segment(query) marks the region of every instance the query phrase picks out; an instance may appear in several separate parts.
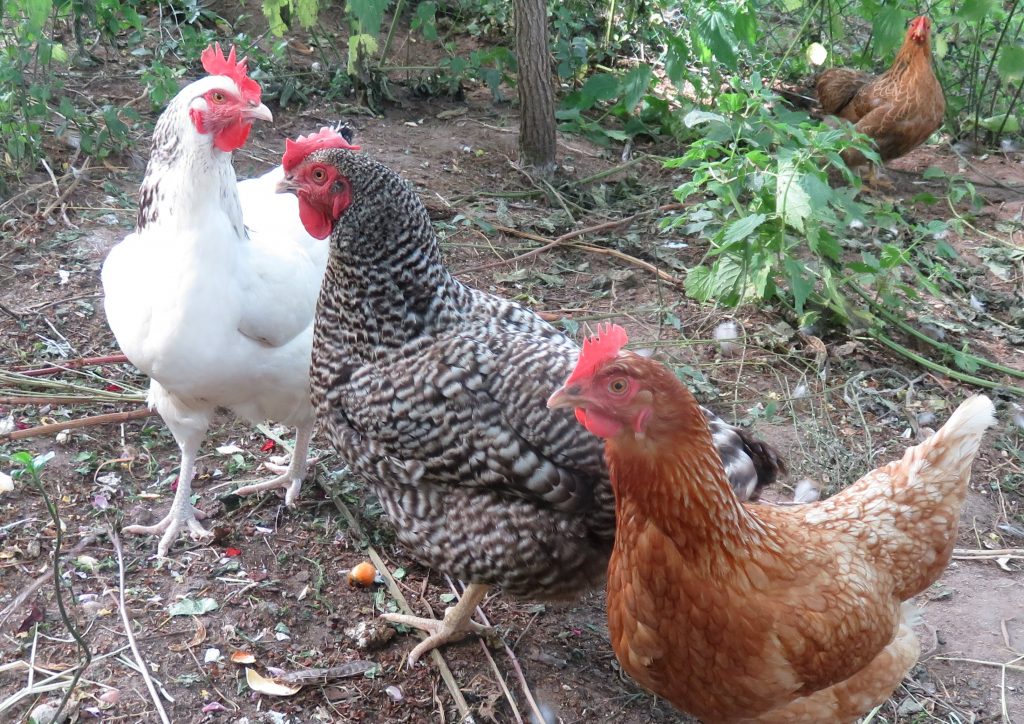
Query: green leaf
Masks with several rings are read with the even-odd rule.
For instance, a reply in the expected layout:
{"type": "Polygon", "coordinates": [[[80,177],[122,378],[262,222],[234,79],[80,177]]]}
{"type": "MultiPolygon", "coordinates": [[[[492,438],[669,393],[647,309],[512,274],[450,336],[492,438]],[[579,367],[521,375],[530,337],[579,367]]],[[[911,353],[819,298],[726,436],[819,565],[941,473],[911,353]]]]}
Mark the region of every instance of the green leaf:
{"type": "Polygon", "coordinates": [[[611,100],[619,94],[619,81],[617,77],[608,73],[599,73],[589,77],[580,90],[583,106],[587,108],[591,107],[597,102],[611,100]]]}
{"type": "Polygon", "coordinates": [[[968,373],[974,373],[979,369],[979,365],[975,357],[969,351],[966,341],[961,350],[953,352],[954,363],[962,370],[968,373]]]}
{"type": "Polygon", "coordinates": [[[908,16],[906,12],[901,9],[899,5],[887,5],[880,9],[874,17],[872,25],[875,36],[876,47],[879,53],[885,55],[898,46],[902,41],[906,31],[908,16]]]}
{"type": "Polygon", "coordinates": [[[705,266],[699,266],[690,269],[686,276],[684,286],[687,295],[696,300],[702,302],[708,302],[713,296],[713,290],[711,270],[705,266]]]}
{"type": "Polygon", "coordinates": [[[1001,114],[992,116],[979,120],[979,125],[985,129],[992,132],[999,132],[1001,128],[1003,132],[1011,133],[1015,133],[1019,131],[1021,126],[1017,117],[1006,114],[1001,114]]]}
{"type": "Polygon", "coordinates": [[[814,237],[808,237],[809,245],[814,252],[826,258],[836,262],[840,261],[842,249],[838,241],[832,234],[822,228],[820,233],[814,237]]]}
{"type": "Polygon", "coordinates": [[[319,0],[293,0],[292,10],[295,17],[296,17],[303,28],[310,28],[316,23],[319,7],[319,0]]]}
{"type": "Polygon", "coordinates": [[[811,213],[810,197],[800,183],[802,177],[793,160],[791,152],[786,153],[780,148],[779,155],[779,164],[776,189],[776,209],[786,224],[800,232],[804,232],[804,222],[811,213]]]}
{"type": "Polygon", "coordinates": [[[26,40],[34,40],[38,39],[41,31],[44,26],[51,11],[53,4],[52,0],[21,0],[21,4],[26,14],[26,23],[21,29],[26,40]]]}
{"type": "Polygon", "coordinates": [[[723,227],[721,236],[722,240],[722,245],[729,245],[747,238],[759,227],[766,221],[767,215],[758,212],[732,222],[723,227]]]}
{"type": "Polygon", "coordinates": [[[358,34],[350,36],[348,50],[348,62],[347,71],[349,75],[355,76],[358,72],[358,67],[374,54],[377,50],[377,41],[375,36],[366,34],[358,34]]]}
{"type": "Polygon", "coordinates": [[[437,4],[431,0],[426,0],[418,4],[411,23],[412,30],[421,32],[424,38],[431,41],[437,40],[436,20],[435,22],[437,4]]]}
{"type": "Polygon", "coordinates": [[[979,23],[985,19],[993,10],[995,6],[994,0],[965,0],[960,9],[958,16],[970,22],[979,23]]]}
{"type": "Polygon", "coordinates": [[[205,597],[198,600],[189,598],[185,598],[173,604],[169,608],[169,615],[173,616],[188,615],[200,615],[211,612],[218,609],[219,605],[215,599],[209,597],[205,597]]]}
{"type": "Polygon", "coordinates": [[[814,288],[814,282],[806,276],[806,266],[792,259],[786,259],[784,265],[788,282],[793,296],[795,309],[798,314],[802,314],[806,302],[814,288]]]}
{"type": "Polygon", "coordinates": [[[263,12],[268,21],[269,28],[271,33],[276,36],[282,36],[287,30],[287,26],[284,22],[281,13],[282,8],[287,6],[288,0],[263,0],[262,6],[263,12]]]}
{"type": "Polygon", "coordinates": [[[906,251],[890,243],[885,243],[880,256],[880,261],[882,269],[890,269],[903,264],[910,264],[911,261],[906,251]]]}
{"type": "Polygon", "coordinates": [[[740,262],[730,257],[724,257],[717,260],[712,268],[698,267],[691,269],[687,274],[684,285],[687,294],[698,301],[707,301],[716,300],[728,306],[735,306],[742,297],[744,268],[740,262]]]}
{"type": "Polygon", "coordinates": [[[621,103],[627,113],[633,113],[639,103],[648,90],[653,74],[653,69],[648,65],[642,64],[626,73],[621,80],[620,85],[622,97],[621,103]]]}
{"type": "MultiPolygon", "coordinates": [[[[380,32],[384,10],[388,4],[388,0],[348,0],[347,5],[349,14],[356,21],[356,29],[359,34],[369,36],[373,43],[373,52],[376,52],[376,35],[380,32]]],[[[353,43],[350,37],[350,56],[353,43]]]]}
{"type": "Polygon", "coordinates": [[[710,57],[705,60],[715,59],[731,70],[736,70],[738,62],[738,48],[730,28],[731,23],[728,17],[724,12],[717,10],[708,10],[704,8],[698,12],[697,22],[692,26],[698,39],[710,52],[710,57]]]}
{"type": "Polygon", "coordinates": [[[666,39],[665,72],[671,82],[679,87],[689,76],[689,65],[691,57],[690,47],[680,35],[669,34],[666,39]]]}
{"type": "Polygon", "coordinates": [[[997,70],[999,75],[1002,80],[1009,83],[1013,82],[1017,82],[1024,79],[1024,47],[1016,45],[1009,45],[1004,47],[999,57],[997,65],[997,70]]]}

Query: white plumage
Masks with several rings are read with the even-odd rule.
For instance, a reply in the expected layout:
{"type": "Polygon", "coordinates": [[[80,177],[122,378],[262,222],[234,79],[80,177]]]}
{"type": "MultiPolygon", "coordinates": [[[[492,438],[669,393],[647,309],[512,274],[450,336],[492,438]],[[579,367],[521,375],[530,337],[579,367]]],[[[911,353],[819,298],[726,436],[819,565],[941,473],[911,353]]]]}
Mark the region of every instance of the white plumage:
{"type": "Polygon", "coordinates": [[[189,84],[175,97],[158,121],[150,160],[140,194],[137,229],[111,250],[101,270],[107,318],[122,350],[137,367],[151,377],[149,404],[159,412],[180,446],[182,459],[178,488],[168,516],[155,526],[127,526],[128,533],[163,534],[157,550],[162,557],[185,526],[196,538],[210,535],[197,520],[206,516],[189,502],[197,452],[216,408],[223,407],[252,422],[269,419],[297,427],[295,451],[290,465],[278,478],[237,491],[243,494],[276,487],[287,489],[286,503],[293,504],[305,475],[314,414],[309,397],[309,369],[314,309],[327,255],[327,244],[308,235],[299,222],[296,198],[274,194],[274,184],[283,173],[280,167],[257,179],[236,183],[230,151],[219,150],[224,144],[246,140],[224,107],[237,98],[236,124],[272,117],[249,88],[225,75],[215,75],[189,84]],[[223,126],[226,140],[217,136],[223,126]]]}

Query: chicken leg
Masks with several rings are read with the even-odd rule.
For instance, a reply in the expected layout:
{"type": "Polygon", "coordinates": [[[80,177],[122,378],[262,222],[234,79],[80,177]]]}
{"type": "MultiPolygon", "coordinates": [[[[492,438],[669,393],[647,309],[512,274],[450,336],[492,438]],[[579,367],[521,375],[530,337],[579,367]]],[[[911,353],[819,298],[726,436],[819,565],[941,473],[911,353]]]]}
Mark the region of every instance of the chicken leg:
{"type": "Polygon", "coordinates": [[[133,525],[122,528],[123,532],[132,534],[151,535],[163,534],[158,545],[157,555],[164,558],[180,532],[187,527],[193,539],[212,539],[212,533],[204,528],[198,521],[206,518],[208,514],[191,505],[191,486],[195,471],[195,465],[199,446],[208,426],[208,420],[194,420],[192,425],[170,424],[169,416],[164,418],[178,443],[181,453],[181,464],[176,492],[168,513],[159,523],[149,526],[133,525]]]}
{"type": "Polygon", "coordinates": [[[471,620],[476,608],[486,595],[489,585],[473,583],[468,586],[455,606],[447,608],[443,619],[439,621],[435,619],[393,613],[383,614],[381,618],[393,623],[406,625],[426,632],[430,634],[413,649],[408,658],[409,666],[412,667],[422,655],[443,644],[459,640],[471,633],[485,633],[491,629],[471,620]]]}
{"type": "Polygon", "coordinates": [[[271,489],[285,489],[285,505],[292,508],[298,499],[303,481],[308,471],[309,460],[308,453],[313,430],[313,423],[296,427],[296,440],[290,463],[287,467],[263,463],[271,472],[278,472],[279,476],[267,481],[243,486],[234,491],[237,495],[244,496],[271,489]]]}

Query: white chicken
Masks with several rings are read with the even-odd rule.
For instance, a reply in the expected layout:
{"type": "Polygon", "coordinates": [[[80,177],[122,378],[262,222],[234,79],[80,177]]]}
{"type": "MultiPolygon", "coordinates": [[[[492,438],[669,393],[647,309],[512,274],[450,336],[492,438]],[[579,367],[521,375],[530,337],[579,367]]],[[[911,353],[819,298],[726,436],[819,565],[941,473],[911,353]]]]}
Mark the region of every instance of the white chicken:
{"type": "Polygon", "coordinates": [[[270,419],[296,427],[295,448],[290,465],[275,479],[238,489],[240,495],[278,487],[286,490],[286,504],[293,505],[305,476],[315,414],[309,399],[309,369],[314,309],[327,255],[326,245],[311,238],[298,223],[297,207],[285,215],[273,193],[273,180],[284,174],[280,168],[270,171],[266,197],[258,193],[267,182],[263,178],[237,184],[230,154],[245,143],[254,120],[272,121],[271,113],[260,101],[261,87],[247,75],[246,59],[236,62],[234,48],[225,58],[218,44],[202,53],[203,67],[210,75],[181,89],[156,124],[151,157],[142,183],[136,229],[110,251],[102,270],[106,315],[119,344],[130,361],[151,378],[148,403],[160,413],[181,449],[179,482],[169,513],[155,526],[126,526],[125,532],[161,536],[157,554],[164,557],[180,532],[187,528],[195,539],[212,535],[198,522],[207,516],[190,502],[197,453],[216,409],[221,406],[252,422],[270,419]]]}

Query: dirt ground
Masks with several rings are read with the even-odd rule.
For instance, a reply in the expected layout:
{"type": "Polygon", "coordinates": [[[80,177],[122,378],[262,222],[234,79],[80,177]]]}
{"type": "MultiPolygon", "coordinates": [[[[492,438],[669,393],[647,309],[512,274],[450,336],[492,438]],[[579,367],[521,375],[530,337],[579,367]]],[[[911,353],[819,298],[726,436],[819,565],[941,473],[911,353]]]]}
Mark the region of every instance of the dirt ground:
{"type": "MultiPolygon", "coordinates": [[[[343,472],[320,437],[321,463],[292,511],[273,496],[241,500],[229,490],[262,474],[260,463],[284,451],[267,433],[223,416],[207,438],[195,487],[217,537],[209,546],[180,541],[167,561],[156,561],[154,540],[109,535],[128,522],[146,522],[169,505],[178,451],[158,417],[75,429],[0,445],[0,452],[55,453],[40,476],[62,519],[64,604],[93,655],[73,696],[79,720],[158,721],[156,697],[172,722],[448,722],[460,720],[459,696],[475,721],[534,721],[525,686],[544,721],[637,723],[687,721],[622,675],[610,647],[600,590],[562,609],[494,595],[482,606],[498,634],[489,646],[474,638],[441,650],[450,685],[434,659],[408,670],[403,662],[415,639],[374,628],[376,614],[394,607],[394,593],[381,583],[366,589],[348,585],[346,572],[376,551],[415,612],[440,614],[452,594],[443,576],[418,566],[396,543],[378,504],[343,472]],[[328,678],[309,678],[290,696],[257,695],[246,683],[245,666],[263,674],[343,667],[328,678]],[[157,691],[149,690],[136,661],[143,660],[157,691]],[[138,654],[130,649],[124,619],[130,619],[138,654]]],[[[832,492],[911,445],[915,426],[932,412],[940,424],[970,388],[929,375],[854,337],[822,335],[826,354],[768,310],[700,308],[637,261],[675,276],[704,251],[695,237],[673,258],[640,253],[663,244],[655,214],[642,217],[627,230],[586,238],[595,249],[554,249],[521,262],[497,263],[536,247],[517,231],[548,237],[668,202],[679,177],[644,159],[591,184],[572,183],[623,165],[619,149],[600,149],[573,135],[559,138],[565,192],[590,211],[571,220],[557,204],[515,193],[539,188],[511,163],[516,139],[516,110],[474,90],[461,102],[405,96],[380,119],[322,107],[276,111],[277,124],[260,129],[235,162],[241,178],[276,164],[284,138],[346,116],[364,150],[413,180],[437,223],[452,268],[467,281],[571,322],[618,319],[641,339],[674,341],[662,351],[690,375],[701,400],[779,446],[793,471],[768,497],[787,501],[797,479],[812,477],[832,492]],[[723,319],[735,319],[742,331],[738,353],[726,355],[710,339],[723,319]]],[[[1023,431],[1008,400],[1001,400],[998,423],[978,460],[961,526],[958,554],[943,578],[915,601],[923,613],[921,660],[873,722],[1024,722],[1024,585],[1023,431]]],[[[131,230],[147,140],[141,130],[137,154],[94,166],[47,219],[38,216],[54,197],[45,185],[10,204],[0,255],[0,351],[5,371],[118,353],[103,314],[98,270],[109,248],[131,230]]],[[[0,503],[0,721],[20,721],[67,689],[65,671],[82,658],[59,613],[49,568],[57,530],[37,489],[23,477],[0,503]]],[[[1019,245],[1021,196],[988,181],[1024,185],[1020,155],[959,159],[949,149],[927,148],[893,165],[898,197],[915,213],[946,218],[947,207],[923,207],[914,197],[926,188],[942,196],[945,182],[921,180],[920,169],[936,165],[972,177],[988,203],[973,224],[949,238],[991,299],[1021,298],[1024,273],[1019,263],[1002,277],[986,265],[990,234],[1019,245]]],[[[137,408],[147,380],[123,363],[40,379],[73,382],[116,398],[112,402],[10,401],[20,382],[0,376],[0,421],[21,428],[137,408]]],[[[971,344],[1007,365],[1024,368],[1022,341],[976,332],[971,344]]],[[[989,314],[1012,327],[1011,308],[992,303],[989,314]]],[[[954,320],[957,311],[936,303],[935,317],[954,320]]],[[[38,394],[71,396],[71,388],[38,388],[38,394]]]]}

